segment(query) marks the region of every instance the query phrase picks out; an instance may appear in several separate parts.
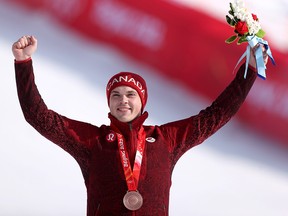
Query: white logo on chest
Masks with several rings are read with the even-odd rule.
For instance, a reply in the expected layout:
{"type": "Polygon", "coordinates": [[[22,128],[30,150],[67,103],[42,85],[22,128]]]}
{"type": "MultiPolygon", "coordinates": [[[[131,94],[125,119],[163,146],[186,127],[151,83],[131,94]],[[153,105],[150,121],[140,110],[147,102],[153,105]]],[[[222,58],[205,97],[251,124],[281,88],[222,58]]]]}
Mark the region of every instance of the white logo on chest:
{"type": "Polygon", "coordinates": [[[157,140],[155,138],[151,137],[147,137],[146,140],[148,142],[153,143],[157,140]]]}
{"type": "Polygon", "coordinates": [[[112,133],[107,134],[106,139],[106,141],[110,142],[114,142],[116,140],[116,136],[115,133],[111,132],[112,133]]]}

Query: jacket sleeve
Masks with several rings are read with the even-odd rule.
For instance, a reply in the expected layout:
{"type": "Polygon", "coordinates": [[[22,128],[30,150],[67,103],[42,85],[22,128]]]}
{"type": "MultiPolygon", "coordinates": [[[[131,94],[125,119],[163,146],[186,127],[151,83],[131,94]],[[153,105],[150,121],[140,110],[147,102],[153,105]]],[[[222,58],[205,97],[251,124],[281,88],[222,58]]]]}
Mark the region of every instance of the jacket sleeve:
{"type": "Polygon", "coordinates": [[[161,126],[161,130],[164,136],[169,138],[169,148],[173,158],[174,163],[189,149],[201,143],[223,126],[230,120],[232,116],[236,114],[249,92],[257,76],[256,72],[249,68],[248,70],[246,80],[244,77],[245,65],[243,64],[239,69],[235,77],[229,85],[225,89],[209,107],[200,111],[198,115],[193,116],[189,118],[166,124],[161,126]]]}
{"type": "Polygon", "coordinates": [[[15,63],[15,70],[17,90],[20,104],[26,121],[41,134],[48,139],[58,145],[74,157],[81,167],[83,173],[84,175],[88,168],[88,159],[90,155],[90,150],[92,147],[93,136],[98,133],[98,128],[89,124],[69,119],[53,111],[48,109],[40,95],[34,80],[34,75],[33,71],[32,60],[26,61],[28,62],[15,63]]]}

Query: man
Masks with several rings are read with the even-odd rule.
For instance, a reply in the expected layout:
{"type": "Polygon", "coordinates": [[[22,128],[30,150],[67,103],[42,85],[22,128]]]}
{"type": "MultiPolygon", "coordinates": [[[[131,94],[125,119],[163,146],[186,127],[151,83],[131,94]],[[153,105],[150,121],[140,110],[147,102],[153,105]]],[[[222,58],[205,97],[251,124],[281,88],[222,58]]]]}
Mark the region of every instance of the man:
{"type": "MultiPolygon", "coordinates": [[[[200,111],[197,115],[184,119],[158,126],[148,126],[142,125],[149,114],[144,111],[148,96],[147,87],[144,79],[135,73],[127,72],[122,72],[115,75],[109,80],[106,89],[108,103],[110,110],[109,117],[111,124],[107,125],[96,126],[68,118],[48,109],[40,95],[34,81],[34,76],[31,57],[37,48],[37,39],[32,36],[24,36],[12,45],[12,49],[15,59],[15,67],[18,95],[21,107],[26,120],[41,134],[62,148],[74,157],[81,169],[87,190],[87,216],[135,215],[142,216],[167,216],[169,211],[169,192],[171,184],[171,176],[176,163],[183,154],[193,147],[201,143],[228,122],[236,113],[244,101],[257,76],[255,69],[255,57],[252,55],[249,61],[249,66],[246,79],[244,79],[245,64],[241,66],[234,79],[209,107],[200,111]]],[[[264,62],[268,61],[267,55],[264,62]]]]}

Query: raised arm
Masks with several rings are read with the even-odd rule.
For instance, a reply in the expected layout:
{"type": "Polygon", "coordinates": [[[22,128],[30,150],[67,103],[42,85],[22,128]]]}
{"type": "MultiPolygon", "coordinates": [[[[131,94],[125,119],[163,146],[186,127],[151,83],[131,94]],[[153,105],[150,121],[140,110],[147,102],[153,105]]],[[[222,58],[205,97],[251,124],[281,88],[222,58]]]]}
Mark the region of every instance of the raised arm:
{"type": "Polygon", "coordinates": [[[99,128],[92,125],[67,118],[53,111],[48,109],[41,96],[35,83],[31,56],[37,50],[37,41],[35,37],[29,37],[23,36],[18,41],[13,44],[12,49],[15,59],[15,69],[17,89],[20,104],[26,121],[38,131],[42,135],[62,148],[70,154],[76,159],[80,166],[84,175],[88,171],[90,150],[92,147],[93,140],[97,136],[99,128]]]}
{"type": "MultiPolygon", "coordinates": [[[[240,67],[235,77],[231,82],[209,107],[200,111],[198,115],[193,116],[189,118],[166,124],[161,126],[165,137],[170,137],[166,140],[171,140],[170,147],[170,151],[172,154],[174,163],[189,149],[201,143],[227,123],[237,112],[243,103],[247,96],[257,76],[256,67],[256,63],[254,55],[251,55],[249,62],[249,66],[246,79],[244,78],[245,64],[240,67]]],[[[267,55],[264,52],[264,60],[267,64],[268,59],[267,55]]]]}

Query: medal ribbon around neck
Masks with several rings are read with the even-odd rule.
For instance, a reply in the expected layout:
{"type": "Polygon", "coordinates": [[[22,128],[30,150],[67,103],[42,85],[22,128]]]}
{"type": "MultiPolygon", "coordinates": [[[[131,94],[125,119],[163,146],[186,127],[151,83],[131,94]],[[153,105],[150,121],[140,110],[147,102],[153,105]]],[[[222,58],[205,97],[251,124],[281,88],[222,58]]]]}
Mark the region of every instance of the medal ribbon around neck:
{"type": "Polygon", "coordinates": [[[129,160],[129,156],[127,150],[126,142],[122,134],[116,132],[117,136],[118,144],[118,148],[123,169],[128,189],[128,191],[137,191],[140,173],[143,155],[145,146],[145,142],[146,134],[143,127],[141,127],[138,133],[137,145],[137,149],[134,162],[133,171],[129,160]]]}

